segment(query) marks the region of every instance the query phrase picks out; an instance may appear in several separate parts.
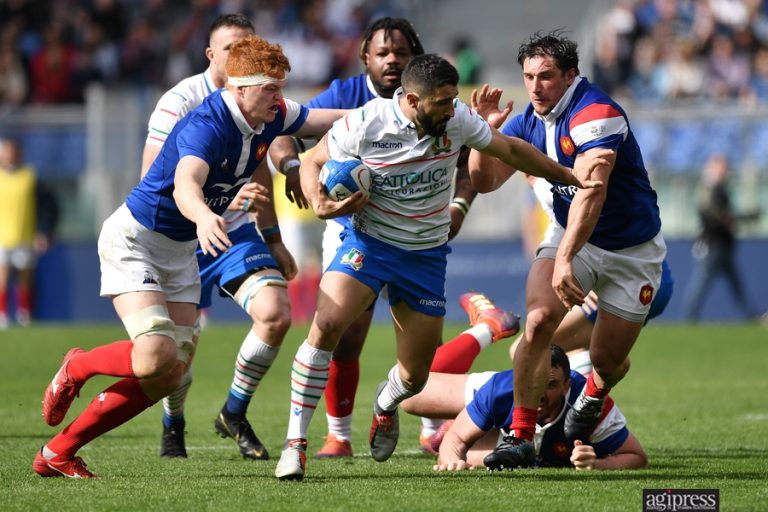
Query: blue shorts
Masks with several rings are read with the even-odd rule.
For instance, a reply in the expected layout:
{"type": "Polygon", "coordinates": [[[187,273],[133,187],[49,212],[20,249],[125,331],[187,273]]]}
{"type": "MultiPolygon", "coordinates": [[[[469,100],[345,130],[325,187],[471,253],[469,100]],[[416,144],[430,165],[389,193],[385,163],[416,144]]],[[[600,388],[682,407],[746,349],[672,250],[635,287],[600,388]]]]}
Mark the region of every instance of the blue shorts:
{"type": "MultiPolygon", "coordinates": [[[[674,286],[674,281],[672,277],[671,271],[665,259],[662,264],[662,273],[659,288],[653,300],[648,314],[645,320],[645,323],[663,313],[671,298],[674,286]]],[[[597,309],[593,309],[585,304],[581,306],[582,311],[590,322],[595,323],[597,316],[597,309]]]]}
{"type": "Polygon", "coordinates": [[[447,244],[431,249],[412,251],[405,250],[386,243],[358,231],[347,226],[341,234],[342,242],[326,271],[338,271],[353,277],[373,290],[377,296],[385,284],[390,305],[396,305],[401,299],[413,310],[426,315],[440,317],[445,316],[445,284],[447,256],[451,251],[447,244]]]}
{"type": "Polygon", "coordinates": [[[280,269],[276,263],[253,223],[248,223],[227,234],[232,244],[228,251],[215,257],[203,254],[198,246],[196,253],[200,270],[201,288],[201,294],[198,309],[209,308],[212,302],[211,296],[214,285],[219,288],[221,296],[231,296],[222,289],[229,282],[242,276],[248,275],[266,268],[280,269]]]}

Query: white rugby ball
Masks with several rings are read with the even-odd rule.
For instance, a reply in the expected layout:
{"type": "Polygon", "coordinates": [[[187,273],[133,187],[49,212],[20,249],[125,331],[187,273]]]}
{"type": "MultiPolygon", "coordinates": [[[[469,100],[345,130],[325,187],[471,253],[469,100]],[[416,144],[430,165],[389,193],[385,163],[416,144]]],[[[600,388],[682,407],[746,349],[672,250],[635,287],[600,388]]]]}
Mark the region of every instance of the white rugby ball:
{"type": "Polygon", "coordinates": [[[338,160],[330,159],[322,166],[320,174],[320,180],[324,187],[325,191],[330,198],[336,201],[340,201],[345,199],[358,191],[363,191],[366,195],[369,194],[371,183],[371,176],[370,171],[364,163],[358,159],[350,159],[338,160]]]}

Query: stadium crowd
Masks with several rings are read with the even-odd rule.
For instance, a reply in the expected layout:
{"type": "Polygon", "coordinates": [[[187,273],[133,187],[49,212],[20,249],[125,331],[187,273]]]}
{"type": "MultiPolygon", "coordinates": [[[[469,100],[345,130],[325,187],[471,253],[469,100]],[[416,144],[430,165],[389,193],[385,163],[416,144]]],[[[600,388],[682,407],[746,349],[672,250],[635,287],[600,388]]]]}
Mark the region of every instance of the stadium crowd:
{"type": "Polygon", "coordinates": [[[141,0],[129,2],[118,0],[16,0],[0,3],[0,104],[12,105],[81,102],[86,84],[94,81],[166,88],[206,66],[204,51],[208,43],[208,29],[212,20],[223,12],[242,12],[251,19],[260,35],[282,45],[292,64],[291,84],[310,87],[326,85],[334,77],[347,74],[350,67],[356,69],[359,39],[368,21],[380,16],[398,14],[394,1],[382,0],[361,2],[353,0],[213,1],[201,0],[141,0]]]}
{"type": "Polygon", "coordinates": [[[710,101],[715,100],[737,100],[748,103],[768,101],[768,3],[762,0],[616,0],[598,25],[602,28],[596,41],[594,65],[591,78],[608,92],[641,103],[657,103],[672,100],[710,101]]]}
{"type": "MultiPolygon", "coordinates": [[[[195,0],[141,0],[129,3],[121,0],[17,0],[0,3],[0,104],[82,102],[84,86],[92,81],[168,87],[206,65],[201,61],[210,22],[222,12],[242,12],[251,18],[259,34],[281,44],[293,63],[292,85],[325,86],[332,78],[351,74],[357,70],[357,44],[367,21],[381,15],[403,15],[394,0],[363,2],[352,0],[215,1],[195,0]]],[[[616,0],[604,15],[596,41],[592,79],[609,93],[646,104],[683,99],[703,100],[722,99],[756,102],[768,101],[768,3],[762,0],[616,0]]]]}

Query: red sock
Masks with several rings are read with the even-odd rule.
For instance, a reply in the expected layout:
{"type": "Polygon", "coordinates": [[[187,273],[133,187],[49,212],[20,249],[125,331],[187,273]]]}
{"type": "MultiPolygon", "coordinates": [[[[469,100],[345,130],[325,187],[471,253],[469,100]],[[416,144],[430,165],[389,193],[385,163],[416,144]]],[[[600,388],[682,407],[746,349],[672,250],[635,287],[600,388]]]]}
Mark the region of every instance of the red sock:
{"type": "Polygon", "coordinates": [[[97,437],[128,421],[155,403],[148,398],[141,386],[139,380],[134,378],[127,378],[119,381],[100,393],[76,419],[47,444],[47,448],[61,456],[72,457],[83,446],[97,437]]]}
{"type": "Polygon", "coordinates": [[[537,409],[519,407],[515,406],[513,410],[513,418],[510,428],[512,431],[514,436],[525,441],[532,441],[535,433],[537,414],[537,409]]]}
{"type": "Polygon", "coordinates": [[[466,332],[461,334],[449,342],[439,347],[436,352],[430,370],[431,372],[435,372],[455,374],[463,374],[468,372],[475,359],[481,351],[481,348],[475,337],[466,332]]]}
{"type": "Polygon", "coordinates": [[[31,312],[32,302],[32,296],[31,291],[29,287],[25,285],[19,285],[17,288],[17,309],[21,312],[28,314],[31,312]]]}
{"type": "Polygon", "coordinates": [[[331,416],[336,417],[342,417],[349,416],[352,412],[354,404],[355,396],[359,381],[359,359],[352,362],[342,362],[332,359],[331,361],[328,379],[328,384],[325,392],[327,413],[331,416]]]}
{"type": "Polygon", "coordinates": [[[7,290],[0,293],[0,314],[6,314],[7,316],[7,290]]]}
{"type": "Polygon", "coordinates": [[[99,346],[89,351],[78,354],[71,359],[67,369],[71,377],[78,382],[83,382],[95,375],[106,375],[118,377],[134,377],[131,355],[133,344],[129,339],[125,341],[118,341],[105,345],[99,346]]]}
{"type": "Polygon", "coordinates": [[[585,394],[587,396],[595,398],[603,398],[609,394],[611,388],[598,389],[594,381],[594,373],[589,375],[586,383],[585,394]]]}

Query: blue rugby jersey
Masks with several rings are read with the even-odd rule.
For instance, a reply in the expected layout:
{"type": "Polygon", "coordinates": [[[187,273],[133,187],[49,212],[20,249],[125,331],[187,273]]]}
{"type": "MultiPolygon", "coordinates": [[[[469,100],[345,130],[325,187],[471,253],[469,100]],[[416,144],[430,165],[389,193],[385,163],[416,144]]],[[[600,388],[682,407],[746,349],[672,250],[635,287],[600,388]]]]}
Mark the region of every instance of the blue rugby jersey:
{"type": "MultiPolygon", "coordinates": [[[[512,420],[513,400],[513,370],[508,370],[495,374],[475,392],[473,400],[466,407],[468,414],[477,427],[485,431],[497,429],[506,431],[512,420]]],[[[538,466],[569,466],[573,443],[566,440],[564,433],[564,422],[567,409],[575,402],[586,383],[586,378],[572,369],[570,375],[571,383],[563,408],[557,418],[552,422],[543,426],[537,425],[536,444],[538,466]]],[[[625,418],[611,398],[607,396],[602,416],[588,441],[593,447],[598,458],[606,457],[621,447],[629,436],[625,418]]]]}
{"type": "Polygon", "coordinates": [[[333,80],[328,89],[324,91],[309,101],[306,106],[310,108],[343,109],[352,109],[360,107],[372,99],[378,97],[372,85],[369,81],[366,72],[343,80],[339,79],[333,80]]]}
{"type": "MultiPolygon", "coordinates": [[[[607,197],[597,224],[588,242],[605,250],[618,250],[637,245],[652,239],[660,230],[661,224],[656,194],[650,184],[640,150],[623,109],[599,88],[589,83],[586,78],[578,77],[551,113],[544,117],[537,115],[530,103],[523,113],[512,118],[502,129],[502,133],[526,140],[566,167],[572,167],[578,154],[597,147],[617,150],[616,163],[608,182],[607,197]]],[[[553,182],[555,218],[561,226],[566,227],[569,207],[576,191],[575,187],[553,182]]]]}
{"type": "Polygon", "coordinates": [[[131,192],[125,202],[135,219],[144,226],[177,241],[187,241],[196,239],[196,225],[181,214],[173,198],[174,180],[177,165],[184,156],[195,156],[207,162],[210,168],[203,190],[206,204],[215,214],[222,214],[241,187],[250,180],[251,175],[266,155],[269,145],[277,136],[296,132],[304,123],[308,114],[308,109],[290,100],[282,100],[274,120],[254,129],[249,126],[229,92],[223,89],[210,94],[200,106],[176,124],[163,145],[161,151],[144,178],[131,192]]]}

